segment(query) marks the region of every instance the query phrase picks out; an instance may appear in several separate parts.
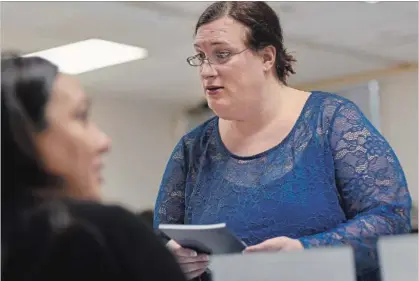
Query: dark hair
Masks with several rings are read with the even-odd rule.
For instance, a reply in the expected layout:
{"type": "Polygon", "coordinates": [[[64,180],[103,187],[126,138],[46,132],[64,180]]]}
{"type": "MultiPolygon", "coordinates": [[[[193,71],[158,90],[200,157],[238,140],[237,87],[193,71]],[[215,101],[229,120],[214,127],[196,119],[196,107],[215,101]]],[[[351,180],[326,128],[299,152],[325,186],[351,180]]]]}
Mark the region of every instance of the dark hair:
{"type": "Polygon", "coordinates": [[[1,64],[1,155],[2,162],[1,169],[1,203],[11,201],[11,198],[26,192],[33,188],[42,188],[57,184],[60,180],[58,177],[51,175],[43,169],[42,161],[37,152],[34,144],[33,133],[39,133],[46,129],[48,124],[45,118],[45,109],[50,97],[50,93],[58,72],[57,66],[39,57],[20,57],[16,55],[7,55],[2,53],[1,64]]]}
{"type": "Polygon", "coordinates": [[[274,10],[267,4],[261,1],[233,1],[231,2],[223,1],[212,3],[201,15],[195,27],[195,35],[201,26],[226,16],[230,17],[244,25],[250,29],[247,40],[249,47],[254,50],[259,50],[267,46],[271,45],[276,48],[276,72],[279,80],[286,85],[287,77],[296,72],[293,69],[292,65],[296,60],[288,53],[283,44],[283,34],[278,17],[274,10]]]}

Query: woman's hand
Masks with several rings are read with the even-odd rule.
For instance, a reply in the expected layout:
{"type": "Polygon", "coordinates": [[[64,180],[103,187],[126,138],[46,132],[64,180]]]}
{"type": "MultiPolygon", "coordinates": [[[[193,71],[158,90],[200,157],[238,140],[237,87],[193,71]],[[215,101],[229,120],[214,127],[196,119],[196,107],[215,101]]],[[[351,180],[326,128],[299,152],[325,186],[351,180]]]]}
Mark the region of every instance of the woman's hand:
{"type": "Polygon", "coordinates": [[[181,247],[179,244],[172,240],[167,243],[167,246],[175,256],[183,271],[188,279],[192,279],[201,275],[205,272],[209,263],[209,256],[204,254],[197,254],[195,251],[181,247]]]}
{"type": "Polygon", "coordinates": [[[277,237],[275,238],[269,239],[259,244],[252,246],[247,247],[244,251],[244,253],[261,252],[265,252],[286,251],[290,251],[303,250],[304,248],[302,244],[299,240],[290,238],[288,237],[277,237]]]}

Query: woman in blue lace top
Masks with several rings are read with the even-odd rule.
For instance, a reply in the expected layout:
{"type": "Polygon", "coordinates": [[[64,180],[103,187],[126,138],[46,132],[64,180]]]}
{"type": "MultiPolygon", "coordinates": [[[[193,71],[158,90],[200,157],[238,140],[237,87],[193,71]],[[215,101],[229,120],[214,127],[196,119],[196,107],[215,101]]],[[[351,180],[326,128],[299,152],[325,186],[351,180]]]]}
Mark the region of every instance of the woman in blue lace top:
{"type": "MultiPolygon", "coordinates": [[[[245,252],[268,251],[290,251],[317,247],[349,244],[355,250],[358,280],[379,280],[376,243],[379,236],[409,233],[411,200],[403,171],[397,158],[389,144],[367,119],[354,103],[337,95],[317,91],[305,92],[288,87],[286,83],[287,76],[294,73],[292,66],[294,59],[284,48],[281,28],[276,13],[265,2],[216,2],[207,8],[196,25],[194,47],[197,54],[187,59],[189,65],[197,67],[209,106],[217,115],[185,135],[176,146],[166,168],[156,203],[155,226],[161,223],[192,224],[208,224],[226,222],[229,228],[249,245],[245,252]]],[[[208,257],[187,251],[171,240],[168,245],[177,257],[184,271],[190,279],[200,276],[205,272],[208,257]]]]}

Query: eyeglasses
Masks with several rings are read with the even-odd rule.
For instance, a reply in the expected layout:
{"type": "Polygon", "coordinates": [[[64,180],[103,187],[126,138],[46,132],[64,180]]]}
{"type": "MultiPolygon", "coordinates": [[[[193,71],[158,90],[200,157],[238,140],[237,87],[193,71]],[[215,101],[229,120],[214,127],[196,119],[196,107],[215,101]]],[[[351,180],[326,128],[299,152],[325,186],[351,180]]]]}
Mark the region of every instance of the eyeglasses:
{"type": "Polygon", "coordinates": [[[202,53],[189,57],[186,60],[189,65],[194,67],[201,66],[206,60],[209,64],[213,64],[215,65],[219,64],[223,64],[230,60],[233,56],[240,54],[247,50],[249,48],[247,48],[243,50],[235,53],[228,51],[213,52],[211,55],[207,57],[202,53]]]}

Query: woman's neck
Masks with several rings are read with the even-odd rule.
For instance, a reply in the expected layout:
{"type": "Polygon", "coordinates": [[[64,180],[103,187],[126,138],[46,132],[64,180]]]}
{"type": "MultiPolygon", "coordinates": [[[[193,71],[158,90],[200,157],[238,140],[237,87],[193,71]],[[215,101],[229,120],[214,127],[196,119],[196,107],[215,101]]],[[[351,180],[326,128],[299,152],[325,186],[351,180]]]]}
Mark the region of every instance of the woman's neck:
{"type": "Polygon", "coordinates": [[[265,86],[265,88],[261,94],[261,98],[260,103],[247,112],[245,117],[240,120],[233,120],[229,121],[230,127],[240,135],[244,137],[256,134],[267,129],[279,119],[283,119],[287,112],[287,106],[292,98],[292,93],[293,89],[278,83],[272,83],[265,86]]]}
{"type": "Polygon", "coordinates": [[[244,138],[257,135],[261,133],[269,131],[278,127],[277,125],[286,126],[288,122],[294,124],[306,102],[310,94],[310,93],[291,88],[278,83],[273,83],[267,86],[261,96],[261,101],[258,106],[253,107],[252,110],[247,112],[245,118],[241,118],[241,120],[230,120],[223,123],[238,137],[242,137],[244,138]]]}

